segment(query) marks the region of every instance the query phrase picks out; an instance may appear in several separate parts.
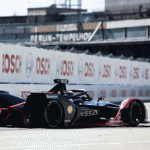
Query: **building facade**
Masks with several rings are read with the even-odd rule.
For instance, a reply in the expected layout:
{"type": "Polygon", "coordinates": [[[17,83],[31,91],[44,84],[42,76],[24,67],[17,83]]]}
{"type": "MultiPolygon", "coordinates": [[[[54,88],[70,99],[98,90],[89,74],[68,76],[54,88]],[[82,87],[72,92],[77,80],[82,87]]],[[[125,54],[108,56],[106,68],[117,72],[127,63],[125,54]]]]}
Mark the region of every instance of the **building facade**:
{"type": "Polygon", "coordinates": [[[60,13],[58,13],[57,20],[50,20],[50,18],[53,18],[49,11],[46,11],[50,9],[55,9],[56,11],[61,10],[54,7],[47,8],[37,8],[28,10],[28,16],[24,16],[22,17],[18,16],[10,17],[0,17],[0,43],[22,43],[29,46],[33,46],[39,43],[44,48],[58,45],[63,49],[74,47],[77,49],[85,51],[85,50],[89,49],[90,52],[94,53],[100,51],[106,55],[111,53],[118,56],[120,55],[124,55],[128,57],[132,56],[138,58],[136,57],[150,58],[149,46],[150,42],[150,14],[147,12],[138,13],[118,14],[109,14],[105,12],[97,12],[89,13],[84,11],[78,16],[78,12],[72,12],[68,13],[62,11],[62,8],[60,13]],[[79,17],[80,17],[81,23],[78,22],[79,17]],[[140,51],[136,50],[140,47],[140,51]],[[80,24],[80,30],[78,29],[80,24]]]}
{"type": "Polygon", "coordinates": [[[105,11],[112,14],[125,13],[132,13],[142,11],[148,11],[146,10],[150,9],[150,1],[148,0],[105,0],[105,11]]]}

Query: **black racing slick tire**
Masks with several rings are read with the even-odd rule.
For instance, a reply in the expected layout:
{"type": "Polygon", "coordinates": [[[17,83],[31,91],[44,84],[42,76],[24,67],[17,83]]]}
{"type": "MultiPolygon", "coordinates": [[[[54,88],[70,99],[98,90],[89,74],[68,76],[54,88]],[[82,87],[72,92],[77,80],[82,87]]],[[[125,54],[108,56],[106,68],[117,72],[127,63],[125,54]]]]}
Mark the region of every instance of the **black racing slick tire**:
{"type": "Polygon", "coordinates": [[[63,119],[64,121],[63,116],[63,110],[61,105],[58,101],[54,100],[51,101],[46,105],[44,113],[44,118],[45,116],[46,122],[47,122],[49,127],[55,128],[58,127],[62,127],[63,125],[63,119]]]}
{"type": "Polygon", "coordinates": [[[143,114],[141,104],[139,102],[135,101],[134,101],[130,104],[129,111],[129,126],[138,126],[142,119],[142,114],[143,116],[142,112],[143,114]]]}

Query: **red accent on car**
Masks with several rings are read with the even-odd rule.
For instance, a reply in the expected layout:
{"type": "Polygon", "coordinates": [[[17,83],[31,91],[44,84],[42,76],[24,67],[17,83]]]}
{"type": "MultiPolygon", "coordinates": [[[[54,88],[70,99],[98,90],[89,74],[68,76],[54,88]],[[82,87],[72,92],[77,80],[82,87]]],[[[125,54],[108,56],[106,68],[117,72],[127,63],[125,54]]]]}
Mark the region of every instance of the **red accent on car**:
{"type": "Polygon", "coordinates": [[[52,92],[47,92],[50,94],[54,93],[54,91],[50,91],[52,92]]]}
{"type": "Polygon", "coordinates": [[[14,107],[19,106],[25,104],[25,102],[24,102],[14,105],[8,107],[14,107]]]}

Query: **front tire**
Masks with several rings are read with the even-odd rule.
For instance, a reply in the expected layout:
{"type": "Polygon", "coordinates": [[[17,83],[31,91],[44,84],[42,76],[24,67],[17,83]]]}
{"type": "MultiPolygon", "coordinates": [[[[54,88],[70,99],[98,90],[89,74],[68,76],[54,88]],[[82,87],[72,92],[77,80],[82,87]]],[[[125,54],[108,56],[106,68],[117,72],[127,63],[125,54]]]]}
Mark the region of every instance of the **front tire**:
{"type": "Polygon", "coordinates": [[[130,106],[129,109],[129,125],[132,126],[138,126],[142,119],[142,109],[140,103],[136,101],[133,101],[130,106]]]}
{"type": "Polygon", "coordinates": [[[54,127],[52,128],[63,126],[63,110],[61,104],[57,101],[55,100],[50,101],[48,104],[47,104],[45,108],[44,115],[45,118],[47,123],[48,123],[49,127],[54,127]]]}

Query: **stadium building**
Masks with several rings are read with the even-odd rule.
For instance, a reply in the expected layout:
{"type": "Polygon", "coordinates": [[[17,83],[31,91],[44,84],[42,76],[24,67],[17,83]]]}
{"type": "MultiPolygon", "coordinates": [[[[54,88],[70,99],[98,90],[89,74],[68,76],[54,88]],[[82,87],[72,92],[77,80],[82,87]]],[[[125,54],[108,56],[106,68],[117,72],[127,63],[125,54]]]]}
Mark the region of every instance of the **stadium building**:
{"type": "Polygon", "coordinates": [[[105,12],[88,12],[82,9],[81,10],[69,8],[60,8],[55,5],[49,7],[39,8],[28,8],[28,12],[27,16],[0,17],[0,43],[21,43],[30,46],[36,45],[42,47],[47,48],[58,45],[60,47],[64,49],[74,47],[79,50],[84,50],[84,51],[88,49],[91,53],[95,53],[101,51],[102,54],[106,55],[111,53],[115,56],[123,55],[127,57],[131,57],[132,56],[136,58],[142,57],[143,58],[149,58],[150,56],[149,48],[150,36],[150,3],[148,0],[140,1],[130,0],[130,4],[128,0],[105,0],[105,12]]]}

